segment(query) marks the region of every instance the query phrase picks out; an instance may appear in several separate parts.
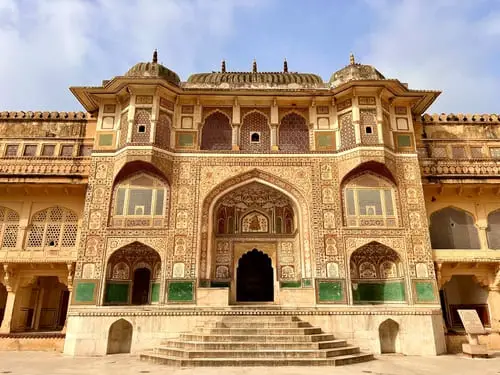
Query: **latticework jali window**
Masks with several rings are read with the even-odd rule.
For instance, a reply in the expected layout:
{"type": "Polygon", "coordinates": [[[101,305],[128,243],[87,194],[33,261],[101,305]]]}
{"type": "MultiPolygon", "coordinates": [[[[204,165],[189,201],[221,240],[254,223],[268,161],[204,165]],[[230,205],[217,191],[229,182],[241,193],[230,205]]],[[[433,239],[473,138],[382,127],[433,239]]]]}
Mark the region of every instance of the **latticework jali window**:
{"type": "Polygon", "coordinates": [[[138,109],[135,115],[134,127],[132,131],[132,142],[146,143],[150,141],[150,111],[143,109],[138,109]]]}
{"type": "Polygon", "coordinates": [[[344,197],[345,217],[347,226],[382,226],[391,227],[397,225],[397,215],[395,195],[395,189],[390,183],[381,178],[370,173],[366,173],[355,178],[348,182],[344,190],[344,197]]]}
{"type": "Polygon", "coordinates": [[[240,132],[240,147],[242,151],[265,152],[270,152],[270,129],[267,117],[259,112],[251,112],[244,117],[240,132]]]}
{"type": "Polygon", "coordinates": [[[279,149],[283,151],[298,152],[305,152],[309,151],[309,130],[303,117],[295,113],[289,113],[283,117],[279,129],[279,149]]]}
{"type": "Polygon", "coordinates": [[[1,248],[15,248],[17,244],[17,238],[19,226],[19,214],[16,212],[8,208],[0,206],[0,228],[1,248]]]}
{"type": "Polygon", "coordinates": [[[143,173],[130,178],[119,184],[115,189],[113,206],[112,221],[113,226],[135,227],[142,226],[162,226],[164,223],[164,217],[166,217],[166,208],[168,207],[169,195],[169,190],[166,184],[158,179],[143,173]]]}
{"type": "Polygon", "coordinates": [[[224,114],[220,112],[215,112],[206,117],[202,132],[201,147],[202,150],[231,150],[232,146],[232,128],[228,117],[224,114]]]}
{"type": "Polygon", "coordinates": [[[33,215],[30,228],[28,233],[27,248],[72,248],[76,246],[78,226],[78,217],[74,212],[66,208],[58,206],[55,206],[38,212],[33,215]]]}
{"type": "Polygon", "coordinates": [[[170,148],[171,119],[168,113],[161,111],[156,126],[155,143],[159,146],[166,149],[170,148]]]}

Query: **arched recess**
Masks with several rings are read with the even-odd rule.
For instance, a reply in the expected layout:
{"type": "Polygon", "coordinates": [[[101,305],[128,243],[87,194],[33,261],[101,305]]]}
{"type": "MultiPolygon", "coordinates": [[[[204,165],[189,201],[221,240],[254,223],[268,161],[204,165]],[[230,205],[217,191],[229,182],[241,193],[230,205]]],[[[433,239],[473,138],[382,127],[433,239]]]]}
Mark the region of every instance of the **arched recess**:
{"type": "Polygon", "coordinates": [[[344,177],[341,184],[343,204],[343,212],[344,222],[346,226],[365,227],[369,226],[390,227],[398,226],[398,209],[399,203],[396,184],[394,179],[387,167],[378,163],[370,162],[356,168],[344,177]]]}
{"type": "Polygon", "coordinates": [[[161,273],[161,259],[159,254],[153,249],[139,242],[134,242],[119,249],[112,253],[107,262],[106,275],[106,282],[104,296],[104,303],[109,304],[130,305],[128,304],[139,305],[159,302],[160,281],[161,273]]]}
{"type": "Polygon", "coordinates": [[[487,220],[488,222],[487,233],[488,247],[491,249],[500,249],[500,209],[489,213],[487,220]]]}
{"type": "Polygon", "coordinates": [[[274,272],[271,258],[263,252],[257,249],[254,249],[242,255],[238,262],[236,280],[236,300],[239,302],[270,302],[274,300],[274,272]]]}
{"type": "Polygon", "coordinates": [[[115,227],[163,227],[168,225],[168,221],[170,204],[170,186],[168,181],[160,171],[149,163],[139,162],[134,162],[126,164],[118,174],[114,181],[109,211],[109,225],[115,227]]]}
{"type": "MultiPolygon", "coordinates": [[[[258,170],[253,170],[231,178],[221,183],[208,193],[200,207],[201,227],[201,238],[199,244],[198,261],[199,279],[210,279],[215,276],[216,271],[213,262],[216,249],[215,238],[219,227],[216,216],[219,199],[231,192],[247,185],[254,183],[265,186],[286,196],[292,204],[292,211],[288,213],[293,215],[293,219],[288,222],[289,227],[294,229],[293,234],[296,238],[299,249],[300,258],[299,267],[302,277],[309,277],[312,273],[313,255],[310,250],[313,246],[310,236],[309,218],[310,213],[307,201],[301,192],[296,189],[293,185],[271,174],[258,170]]],[[[226,219],[234,215],[233,209],[226,211],[226,219]]],[[[285,213],[285,220],[291,219],[285,213]]]]}
{"type": "Polygon", "coordinates": [[[19,214],[15,211],[11,209],[6,207],[0,206],[0,240],[1,248],[15,248],[17,245],[17,239],[19,227],[19,214]]]}
{"type": "Polygon", "coordinates": [[[268,117],[260,111],[256,110],[248,113],[243,116],[240,131],[240,148],[242,151],[261,152],[269,152],[271,148],[271,132],[268,117]]]}
{"type": "Polygon", "coordinates": [[[396,251],[388,247],[377,242],[372,242],[359,248],[352,253],[350,257],[350,274],[352,287],[353,303],[401,303],[406,301],[405,282],[405,273],[403,264],[399,255],[396,251]]]}
{"type": "Polygon", "coordinates": [[[449,206],[432,213],[430,217],[430,233],[432,248],[435,249],[480,249],[480,244],[479,237],[474,218],[471,214],[463,210],[449,206]]]}
{"type": "Polygon", "coordinates": [[[442,309],[447,327],[453,329],[463,329],[463,324],[458,314],[458,310],[463,309],[469,309],[476,310],[483,325],[487,327],[491,327],[491,322],[488,304],[488,288],[480,283],[475,275],[455,274],[444,284],[440,292],[442,309]]]}
{"type": "Polygon", "coordinates": [[[280,123],[279,130],[279,151],[296,152],[309,152],[309,129],[307,125],[306,120],[303,116],[291,111],[283,117],[280,123]]]}
{"type": "Polygon", "coordinates": [[[201,143],[201,150],[232,150],[232,134],[231,119],[224,113],[220,111],[214,111],[205,118],[202,130],[201,143]]]}
{"type": "Polygon", "coordinates": [[[389,353],[396,353],[400,352],[399,327],[398,323],[391,319],[387,319],[379,325],[379,330],[380,350],[382,354],[389,353]]]}
{"type": "Polygon", "coordinates": [[[133,332],[133,328],[132,324],[128,321],[122,318],[116,321],[110,326],[108,334],[107,354],[130,353],[131,349],[132,338],[133,332]]]}
{"type": "Polygon", "coordinates": [[[37,212],[32,216],[27,237],[26,247],[30,249],[38,249],[49,248],[53,249],[64,248],[73,248],[76,246],[78,231],[78,217],[75,212],[67,208],[59,206],[53,206],[37,212]]]}

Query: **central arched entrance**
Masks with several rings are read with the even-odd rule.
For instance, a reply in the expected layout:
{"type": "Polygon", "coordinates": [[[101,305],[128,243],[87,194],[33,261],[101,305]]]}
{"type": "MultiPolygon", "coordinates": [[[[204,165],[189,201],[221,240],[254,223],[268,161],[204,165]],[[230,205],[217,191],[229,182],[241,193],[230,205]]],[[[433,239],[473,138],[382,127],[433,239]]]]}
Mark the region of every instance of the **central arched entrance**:
{"type": "Polygon", "coordinates": [[[237,273],[236,298],[238,302],[272,302],[274,299],[274,283],[273,270],[271,258],[261,251],[253,249],[242,256],[238,262],[237,273]]]}

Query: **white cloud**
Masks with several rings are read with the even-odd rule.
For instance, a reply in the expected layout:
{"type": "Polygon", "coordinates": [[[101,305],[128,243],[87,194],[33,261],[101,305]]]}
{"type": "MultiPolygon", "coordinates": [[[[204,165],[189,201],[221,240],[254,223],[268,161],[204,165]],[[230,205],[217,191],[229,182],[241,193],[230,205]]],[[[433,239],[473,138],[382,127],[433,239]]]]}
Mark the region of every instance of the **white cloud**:
{"type": "Polygon", "coordinates": [[[231,37],[236,12],[251,11],[265,6],[265,0],[33,0],[0,0],[0,81],[2,85],[0,92],[0,110],[72,110],[81,108],[67,89],[72,85],[94,85],[114,76],[124,74],[135,62],[149,60],[154,48],[159,48],[159,60],[186,79],[188,74],[195,70],[196,63],[205,59],[216,62],[220,59],[220,50],[231,37]]]}
{"type": "Polygon", "coordinates": [[[429,112],[479,113],[490,112],[500,112],[500,105],[497,92],[500,82],[500,75],[495,62],[499,56],[498,50],[500,31],[500,14],[497,0],[365,0],[370,12],[370,16],[376,18],[375,26],[368,35],[361,36],[357,50],[361,51],[362,62],[374,65],[388,78],[396,78],[409,83],[410,88],[443,90],[443,92],[429,112]]]}

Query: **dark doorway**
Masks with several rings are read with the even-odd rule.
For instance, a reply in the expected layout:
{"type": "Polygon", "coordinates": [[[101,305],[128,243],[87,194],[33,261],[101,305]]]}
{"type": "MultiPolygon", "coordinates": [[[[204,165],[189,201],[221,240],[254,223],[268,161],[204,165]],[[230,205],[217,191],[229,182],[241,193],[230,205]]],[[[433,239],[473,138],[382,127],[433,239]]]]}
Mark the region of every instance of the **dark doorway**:
{"type": "Polygon", "coordinates": [[[265,254],[257,249],[253,250],[243,255],[238,262],[237,275],[237,282],[236,289],[238,302],[268,302],[274,300],[274,294],[273,271],[271,259],[265,254]]]}
{"type": "Polygon", "coordinates": [[[150,270],[146,268],[139,268],[134,271],[133,285],[132,294],[132,304],[136,305],[149,304],[149,295],[151,274],[150,270]]]}
{"type": "Polygon", "coordinates": [[[67,313],[69,301],[69,291],[65,290],[66,291],[62,291],[59,308],[58,321],[58,327],[62,328],[65,324],[67,313]]]}

